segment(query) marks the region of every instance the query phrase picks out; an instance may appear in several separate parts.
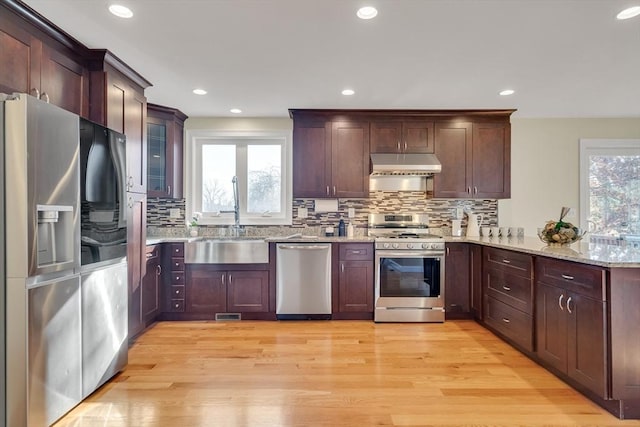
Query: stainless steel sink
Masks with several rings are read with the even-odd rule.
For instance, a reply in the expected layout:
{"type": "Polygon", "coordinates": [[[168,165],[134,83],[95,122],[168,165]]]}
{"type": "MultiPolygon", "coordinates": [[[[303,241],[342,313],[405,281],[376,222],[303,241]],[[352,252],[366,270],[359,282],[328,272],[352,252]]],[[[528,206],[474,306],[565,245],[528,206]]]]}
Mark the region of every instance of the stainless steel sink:
{"type": "Polygon", "coordinates": [[[269,263],[269,244],[263,238],[251,238],[209,239],[205,238],[198,240],[185,243],[185,263],[190,264],[238,264],[269,263]]]}

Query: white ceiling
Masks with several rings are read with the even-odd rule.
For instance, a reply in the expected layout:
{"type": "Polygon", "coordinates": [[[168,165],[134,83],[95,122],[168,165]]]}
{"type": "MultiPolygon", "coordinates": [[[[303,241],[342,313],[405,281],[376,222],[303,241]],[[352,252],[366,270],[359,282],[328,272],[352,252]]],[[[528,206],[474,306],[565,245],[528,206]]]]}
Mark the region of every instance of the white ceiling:
{"type": "Polygon", "coordinates": [[[614,17],[623,8],[640,4],[640,0],[173,0],[118,0],[132,9],[136,15],[128,20],[116,18],[107,11],[109,0],[24,0],[27,4],[90,48],[107,48],[154,84],[145,92],[150,102],[178,108],[189,116],[231,116],[229,108],[241,108],[245,117],[287,117],[289,108],[445,109],[472,108],[517,108],[516,117],[640,117],[640,16],[622,22],[614,17]],[[367,22],[356,18],[355,11],[366,3],[378,8],[379,16],[367,22]],[[510,87],[517,92],[509,97],[500,97],[497,92],[510,87]],[[209,91],[207,96],[195,96],[191,91],[198,86],[209,91]],[[357,92],[351,97],[342,96],[341,89],[349,87],[357,92]]]}

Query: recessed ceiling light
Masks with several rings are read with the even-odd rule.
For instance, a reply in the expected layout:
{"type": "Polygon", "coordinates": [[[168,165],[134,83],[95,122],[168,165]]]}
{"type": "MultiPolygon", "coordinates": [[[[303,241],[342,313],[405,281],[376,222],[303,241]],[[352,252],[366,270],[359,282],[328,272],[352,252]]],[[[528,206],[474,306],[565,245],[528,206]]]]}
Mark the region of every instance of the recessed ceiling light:
{"type": "Polygon", "coordinates": [[[501,96],[506,96],[511,95],[515,93],[515,91],[511,89],[507,89],[502,91],[499,93],[501,96]]]}
{"type": "Polygon", "coordinates": [[[238,114],[242,113],[242,110],[238,108],[234,108],[230,109],[230,112],[234,114],[238,114]]]}
{"type": "Polygon", "coordinates": [[[357,16],[362,19],[366,20],[371,19],[377,16],[378,12],[374,7],[368,6],[367,6],[360,8],[357,12],[357,16]]]}
{"type": "Polygon", "coordinates": [[[622,11],[617,14],[616,18],[620,20],[623,20],[635,17],[636,16],[640,15],[640,6],[633,6],[622,11]]]}
{"type": "Polygon", "coordinates": [[[194,89],[193,92],[194,94],[199,95],[206,95],[207,93],[207,91],[203,89],[194,89]]]}
{"type": "Polygon", "coordinates": [[[350,96],[355,94],[355,91],[351,89],[343,89],[341,93],[346,96],[350,96]]]}
{"type": "Polygon", "coordinates": [[[109,11],[114,15],[121,18],[130,18],[133,16],[133,12],[128,7],[121,5],[117,4],[113,4],[109,6],[109,11]]]}

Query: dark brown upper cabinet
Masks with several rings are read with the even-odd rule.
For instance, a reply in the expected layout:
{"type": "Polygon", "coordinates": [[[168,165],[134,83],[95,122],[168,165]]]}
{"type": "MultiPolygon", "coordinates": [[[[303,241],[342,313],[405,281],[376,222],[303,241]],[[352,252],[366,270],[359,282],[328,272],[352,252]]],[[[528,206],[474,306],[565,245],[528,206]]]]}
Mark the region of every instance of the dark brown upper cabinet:
{"type": "Polygon", "coordinates": [[[425,120],[373,120],[370,125],[370,153],[434,153],[434,125],[433,121],[425,120]]]}

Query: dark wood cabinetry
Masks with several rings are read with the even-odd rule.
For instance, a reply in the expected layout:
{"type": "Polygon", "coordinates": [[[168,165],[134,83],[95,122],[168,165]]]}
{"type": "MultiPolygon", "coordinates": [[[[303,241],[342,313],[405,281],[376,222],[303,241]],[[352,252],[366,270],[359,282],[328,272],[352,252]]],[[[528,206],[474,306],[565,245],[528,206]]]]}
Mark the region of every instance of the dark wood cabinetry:
{"type": "Polygon", "coordinates": [[[475,245],[470,245],[469,249],[470,281],[470,288],[471,292],[470,305],[471,312],[474,318],[479,321],[482,321],[483,317],[483,305],[482,300],[483,300],[482,277],[483,277],[482,270],[482,254],[483,250],[481,246],[475,245]]]}
{"type": "Polygon", "coordinates": [[[606,326],[607,328],[605,287],[606,273],[604,269],[566,261],[538,258],[536,265],[537,304],[536,308],[537,346],[537,354],[542,361],[603,398],[608,398],[608,385],[605,364],[607,348],[606,326]]]}
{"type": "Polygon", "coordinates": [[[184,243],[171,243],[166,245],[164,252],[164,260],[163,265],[168,274],[165,274],[165,280],[164,284],[165,290],[165,298],[164,311],[171,313],[181,313],[185,311],[185,274],[184,251],[184,243]]]}
{"type": "Polygon", "coordinates": [[[146,327],[155,320],[160,313],[161,309],[161,296],[163,276],[162,275],[162,268],[161,245],[152,245],[146,247],[146,273],[142,281],[141,298],[141,309],[142,321],[146,327]]]}
{"type": "Polygon", "coordinates": [[[442,172],[434,176],[434,197],[453,198],[483,198],[498,199],[510,197],[510,124],[507,115],[503,121],[491,122],[474,121],[464,122],[453,121],[449,122],[437,122],[435,126],[435,153],[442,165],[442,172]]]}
{"type": "Polygon", "coordinates": [[[183,190],[183,140],[184,122],[187,116],[177,109],[147,103],[147,194],[152,197],[182,198],[183,190]]]}
{"type": "Polygon", "coordinates": [[[0,5],[0,76],[0,92],[8,93],[19,92],[30,94],[84,117],[89,116],[89,72],[82,54],[84,47],[68,36],[54,32],[52,28],[33,25],[25,18],[33,16],[30,11],[16,3],[11,6],[4,4],[0,5]]]}
{"type": "Polygon", "coordinates": [[[330,117],[310,117],[295,114],[293,136],[293,197],[368,197],[369,153],[369,122],[344,120],[334,120],[330,117]]]}
{"type": "Polygon", "coordinates": [[[463,243],[447,243],[445,253],[445,278],[444,287],[445,315],[447,319],[464,318],[470,317],[470,245],[463,243]]]}
{"type": "Polygon", "coordinates": [[[146,196],[141,194],[129,193],[127,201],[127,219],[128,223],[127,232],[127,253],[129,296],[129,339],[133,338],[144,329],[144,325],[142,313],[142,280],[146,273],[146,196]]]}
{"type": "Polygon", "coordinates": [[[374,289],[374,251],[373,244],[367,243],[341,243],[333,245],[332,251],[333,259],[334,279],[333,288],[332,319],[373,319],[374,289]]]}
{"type": "Polygon", "coordinates": [[[423,120],[373,120],[370,125],[370,153],[434,153],[434,125],[433,121],[423,120]]]}
{"type": "Polygon", "coordinates": [[[244,317],[253,313],[269,313],[269,270],[268,265],[242,265],[242,267],[235,267],[231,265],[220,265],[194,264],[188,266],[186,270],[185,299],[185,313],[191,318],[214,319],[217,314],[231,313],[238,314],[244,317]]]}
{"type": "Polygon", "coordinates": [[[533,257],[525,254],[506,250],[484,247],[483,252],[484,259],[482,268],[484,293],[484,298],[483,316],[485,324],[502,335],[510,341],[526,351],[531,353],[534,349],[533,308],[533,257]]]}

